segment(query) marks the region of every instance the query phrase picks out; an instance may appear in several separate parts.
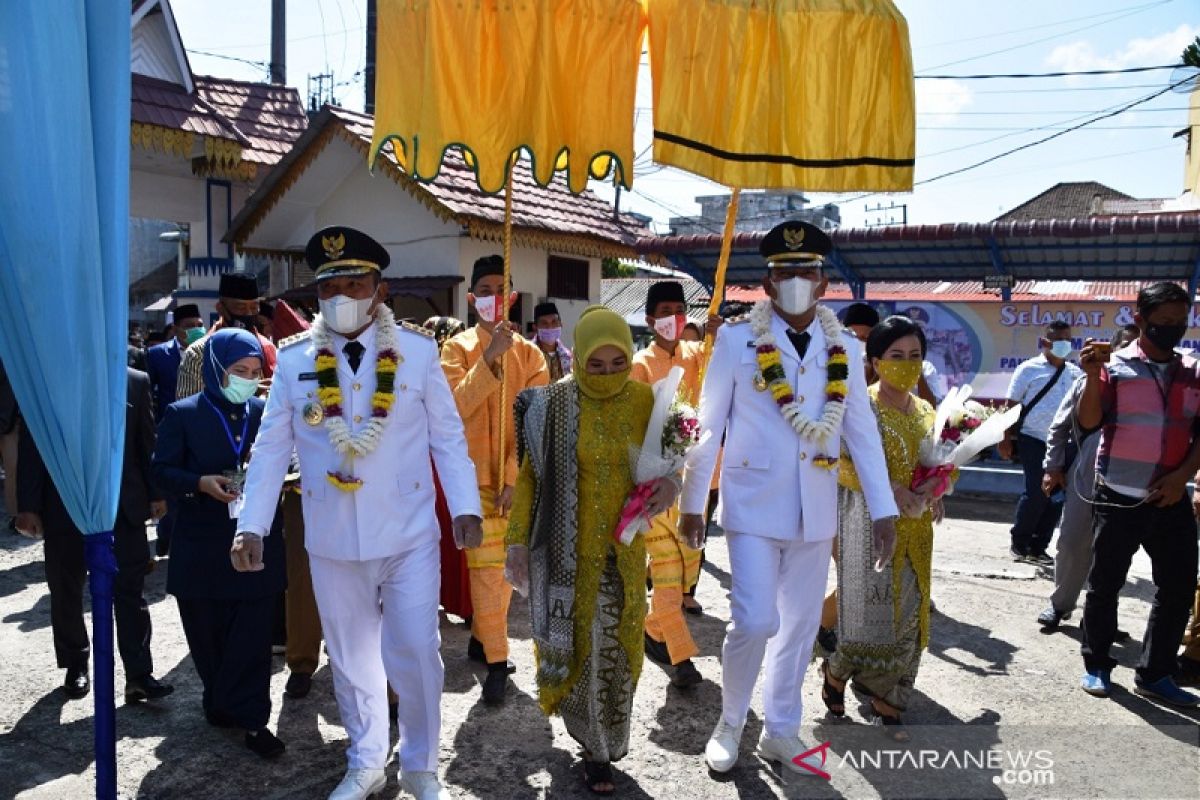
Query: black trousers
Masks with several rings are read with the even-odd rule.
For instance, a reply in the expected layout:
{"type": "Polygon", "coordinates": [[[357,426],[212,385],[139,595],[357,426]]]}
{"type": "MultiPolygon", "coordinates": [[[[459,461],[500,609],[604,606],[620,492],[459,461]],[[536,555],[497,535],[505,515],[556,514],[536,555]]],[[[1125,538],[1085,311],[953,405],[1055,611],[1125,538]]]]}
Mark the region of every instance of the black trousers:
{"type": "MultiPolygon", "coordinates": [[[[43,520],[45,527],[44,549],[46,578],[50,594],[52,630],[57,663],[60,668],[87,667],[91,645],[84,619],[83,599],[87,577],[83,536],[67,516],[51,515],[43,520]]],[[[118,649],[128,678],[141,678],[152,674],[153,666],[150,649],[151,619],[143,594],[144,582],[149,559],[148,542],[144,526],[132,526],[119,518],[114,531],[114,554],[119,568],[114,583],[114,611],[118,649]]]]}
{"type": "Polygon", "coordinates": [[[203,705],[205,713],[228,717],[245,730],[256,731],[266,726],[270,715],[271,643],[277,596],[251,599],[176,598],[184,631],[194,664],[203,684],[203,705]]]}
{"type": "Polygon", "coordinates": [[[1047,447],[1045,442],[1021,433],[1018,440],[1018,451],[1024,474],[1024,490],[1017,504],[1014,524],[1011,530],[1012,546],[1019,552],[1026,554],[1045,554],[1062,514],[1063,504],[1062,500],[1052,500],[1043,493],[1041,486],[1044,473],[1043,464],[1047,447]]]}
{"type": "MultiPolygon", "coordinates": [[[[1118,595],[1125,583],[1131,559],[1141,546],[1151,558],[1153,580],[1157,589],[1152,605],[1137,671],[1139,680],[1150,683],[1177,672],[1176,655],[1188,618],[1197,584],[1197,527],[1189,499],[1186,494],[1180,502],[1165,508],[1144,504],[1133,508],[1096,505],[1094,515],[1095,537],[1084,612],[1082,656],[1088,669],[1113,669],[1117,663],[1109,654],[1117,626],[1118,595]]],[[[1130,506],[1137,500],[1102,489],[1097,495],[1099,503],[1117,503],[1130,506]]]]}

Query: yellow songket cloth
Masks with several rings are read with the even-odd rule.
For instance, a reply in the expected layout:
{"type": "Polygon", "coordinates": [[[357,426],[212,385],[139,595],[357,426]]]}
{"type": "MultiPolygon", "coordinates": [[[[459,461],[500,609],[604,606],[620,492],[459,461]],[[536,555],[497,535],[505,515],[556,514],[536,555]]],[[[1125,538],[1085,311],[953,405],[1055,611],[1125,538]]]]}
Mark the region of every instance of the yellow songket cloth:
{"type": "Polygon", "coordinates": [[[653,81],[654,161],[684,169],[728,186],[744,188],[801,188],[811,191],[911,191],[915,153],[915,94],[907,22],[890,0],[649,0],[649,48],[653,81]]]}
{"type": "Polygon", "coordinates": [[[603,177],[610,167],[616,169],[616,179],[628,189],[633,181],[633,124],[638,65],[646,21],[643,0],[544,0],[451,2],[447,0],[378,0],[376,114],[371,160],[388,140],[394,140],[401,165],[418,181],[436,178],[446,148],[461,146],[477,169],[479,186],[489,194],[503,190],[511,155],[523,147],[532,154],[535,179],[544,186],[550,183],[556,168],[565,169],[571,191],[583,192],[589,177],[603,177]]]}

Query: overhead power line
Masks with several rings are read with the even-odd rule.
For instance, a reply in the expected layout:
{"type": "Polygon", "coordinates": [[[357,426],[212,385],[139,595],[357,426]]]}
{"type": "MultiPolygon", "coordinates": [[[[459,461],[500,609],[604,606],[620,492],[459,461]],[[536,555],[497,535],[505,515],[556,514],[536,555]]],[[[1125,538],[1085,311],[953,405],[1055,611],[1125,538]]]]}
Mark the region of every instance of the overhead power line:
{"type": "Polygon", "coordinates": [[[1101,114],[1037,140],[1023,144],[969,165],[942,173],[931,178],[915,182],[914,186],[924,185],[975,169],[1017,153],[1048,142],[1097,122],[1117,116],[1135,107],[1165,94],[1180,86],[1193,80],[1194,75],[1189,77],[1139,99],[1126,104],[1112,111],[1101,114]]]}
{"type": "Polygon", "coordinates": [[[914,78],[920,80],[977,80],[1000,79],[1033,79],[1080,76],[1098,76],[1137,73],[1178,68],[1182,64],[1175,64],[1132,67],[1127,68],[1065,71],[1034,73],[1019,73],[997,74],[990,73],[958,75],[950,74],[915,74],[914,78]]]}

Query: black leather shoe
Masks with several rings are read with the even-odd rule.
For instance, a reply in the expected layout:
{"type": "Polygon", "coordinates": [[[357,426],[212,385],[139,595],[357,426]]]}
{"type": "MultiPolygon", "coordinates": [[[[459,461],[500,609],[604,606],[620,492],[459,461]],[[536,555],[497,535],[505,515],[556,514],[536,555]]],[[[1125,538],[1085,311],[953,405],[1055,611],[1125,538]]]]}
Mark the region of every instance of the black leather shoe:
{"type": "Polygon", "coordinates": [[[507,689],[509,681],[506,661],[497,663],[488,665],[488,673],[482,687],[482,699],[485,704],[491,706],[501,705],[505,702],[507,689]]]}
{"type": "Polygon", "coordinates": [[[655,662],[663,666],[671,666],[671,660],[667,646],[664,642],[659,642],[652,638],[648,633],[644,635],[645,644],[644,647],[646,657],[655,662]]]}
{"type": "Polygon", "coordinates": [[[90,691],[90,681],[87,664],[76,667],[69,667],[66,672],[63,689],[69,699],[80,699],[88,695],[90,691]]]}
{"type": "Polygon", "coordinates": [[[271,759],[276,758],[284,753],[286,748],[283,742],[267,729],[263,728],[255,732],[247,732],[244,739],[246,747],[263,759],[271,759]]]}
{"type": "MultiPolygon", "coordinates": [[[[486,655],[482,643],[473,636],[471,636],[468,645],[467,655],[469,660],[474,661],[478,663],[487,665],[486,655]]],[[[516,673],[516,665],[510,661],[506,661],[507,673],[511,675],[516,673]]]]}
{"type": "Polygon", "coordinates": [[[136,703],[163,698],[173,693],[174,689],[173,685],[164,683],[155,679],[151,674],[141,678],[127,680],[125,687],[125,703],[136,703]]]}
{"type": "Polygon", "coordinates": [[[311,674],[299,672],[292,672],[289,676],[285,688],[285,695],[290,698],[295,699],[301,699],[307,696],[311,690],[312,678],[311,674]]]}
{"type": "Polygon", "coordinates": [[[703,678],[690,658],[683,661],[674,667],[674,672],[670,680],[671,684],[680,689],[687,689],[695,686],[703,682],[703,678]]]}

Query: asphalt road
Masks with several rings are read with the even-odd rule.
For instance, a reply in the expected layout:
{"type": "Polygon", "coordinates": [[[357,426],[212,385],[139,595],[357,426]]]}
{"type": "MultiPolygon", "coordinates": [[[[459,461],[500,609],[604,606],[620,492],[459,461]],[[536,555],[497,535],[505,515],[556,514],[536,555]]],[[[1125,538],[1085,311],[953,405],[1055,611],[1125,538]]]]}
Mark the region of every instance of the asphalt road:
{"type": "MultiPolygon", "coordinates": [[[[1194,798],[1200,795],[1200,714],[1158,707],[1129,691],[1153,588],[1148,559],[1137,556],[1120,610],[1120,624],[1134,639],[1116,649],[1118,689],[1110,700],[1093,699],[1079,691],[1078,616],[1053,635],[1043,634],[1035,623],[1052,585],[1031,566],[1015,564],[1007,558],[1009,502],[954,497],[949,519],[938,528],[932,590],[937,607],[912,706],[906,716],[913,739],[907,746],[894,743],[864,717],[865,707],[849,695],[845,720],[826,719],[815,665],[804,686],[804,740],[816,747],[828,741],[826,770],[830,777],[781,775],[751,752],[761,728],[761,699],[756,696],[738,767],[727,777],[710,776],[700,756],[719,710],[720,646],[729,612],[727,558],[723,537],[712,538],[699,594],[706,616],[688,619],[703,654],[696,663],[707,681],[687,694],[669,687],[665,671],[647,662],[635,701],[631,754],[617,765],[617,795],[628,798],[920,797],[975,798],[1194,798]]],[[[280,760],[265,764],[243,748],[239,734],[212,729],[201,718],[199,682],[187,654],[175,604],[164,593],[165,568],[148,578],[157,675],[175,684],[176,694],[157,704],[117,708],[119,783],[123,796],[146,798],[324,798],[343,774],[345,740],[324,658],[309,698],[297,701],[282,698],[287,671],[278,658],[272,684],[273,724],[289,749],[280,760]]],[[[93,796],[92,702],[65,700],[54,661],[40,544],[4,534],[0,541],[0,797],[55,800],[93,796]]],[[[558,719],[546,720],[535,703],[531,649],[522,607],[514,602],[512,624],[517,672],[507,706],[493,711],[478,704],[482,673],[464,658],[468,632],[455,620],[443,619],[442,632],[446,672],[440,766],[442,778],[456,798],[588,797],[579,777],[577,749],[558,719]]],[[[383,798],[400,797],[394,762],[383,798]]],[[[124,676],[117,666],[118,694],[124,676]]]]}

